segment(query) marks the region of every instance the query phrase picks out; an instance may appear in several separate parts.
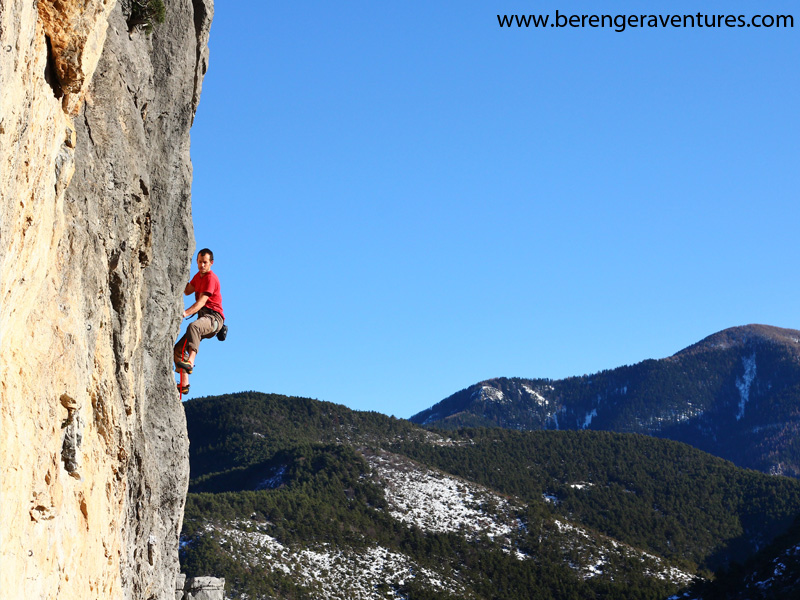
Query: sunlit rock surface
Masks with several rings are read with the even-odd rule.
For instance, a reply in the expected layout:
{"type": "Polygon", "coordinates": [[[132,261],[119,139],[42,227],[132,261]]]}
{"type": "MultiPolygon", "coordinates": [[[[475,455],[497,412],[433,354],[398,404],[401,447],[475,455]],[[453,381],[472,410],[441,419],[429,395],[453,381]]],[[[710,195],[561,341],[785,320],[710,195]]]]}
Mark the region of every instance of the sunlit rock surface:
{"type": "Polygon", "coordinates": [[[180,325],[180,292],[188,276],[193,240],[190,200],[189,134],[207,61],[207,40],[213,8],[210,0],[169,0],[164,24],[157,24],[150,35],[129,26],[130,1],[0,0],[0,448],[0,598],[174,598],[179,533],[188,478],[188,443],[185,420],[171,374],[170,347],[180,325]]]}

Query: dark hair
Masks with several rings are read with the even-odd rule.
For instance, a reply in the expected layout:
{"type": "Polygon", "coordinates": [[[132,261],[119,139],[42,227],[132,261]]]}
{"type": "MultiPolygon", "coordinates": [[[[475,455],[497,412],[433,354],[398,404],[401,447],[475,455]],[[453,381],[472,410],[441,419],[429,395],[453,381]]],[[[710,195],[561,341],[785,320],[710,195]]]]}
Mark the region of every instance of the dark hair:
{"type": "Polygon", "coordinates": [[[202,255],[208,255],[212,263],[214,261],[214,257],[213,253],[210,249],[206,248],[199,250],[197,257],[198,256],[199,257],[202,255]]]}

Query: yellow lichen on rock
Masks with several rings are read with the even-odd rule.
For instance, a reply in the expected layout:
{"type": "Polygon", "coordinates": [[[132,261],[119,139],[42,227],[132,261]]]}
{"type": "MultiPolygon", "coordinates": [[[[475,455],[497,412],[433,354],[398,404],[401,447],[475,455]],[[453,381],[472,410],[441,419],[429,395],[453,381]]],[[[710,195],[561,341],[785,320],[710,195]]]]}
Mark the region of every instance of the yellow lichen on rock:
{"type": "Polygon", "coordinates": [[[107,18],[117,0],[40,0],[37,5],[40,19],[47,41],[55,75],[63,95],[63,108],[66,113],[72,115],[76,114],[84,98],[102,51],[107,29],[107,18]]]}

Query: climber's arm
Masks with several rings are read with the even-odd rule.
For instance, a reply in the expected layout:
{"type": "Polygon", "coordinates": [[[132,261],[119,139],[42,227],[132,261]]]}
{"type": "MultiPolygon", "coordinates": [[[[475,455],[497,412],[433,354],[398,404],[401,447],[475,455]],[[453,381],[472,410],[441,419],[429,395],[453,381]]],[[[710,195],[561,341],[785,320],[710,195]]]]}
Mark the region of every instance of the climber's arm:
{"type": "Polygon", "coordinates": [[[194,304],[184,311],[184,318],[187,318],[195,314],[200,311],[206,303],[210,295],[203,293],[200,297],[194,304]]]}

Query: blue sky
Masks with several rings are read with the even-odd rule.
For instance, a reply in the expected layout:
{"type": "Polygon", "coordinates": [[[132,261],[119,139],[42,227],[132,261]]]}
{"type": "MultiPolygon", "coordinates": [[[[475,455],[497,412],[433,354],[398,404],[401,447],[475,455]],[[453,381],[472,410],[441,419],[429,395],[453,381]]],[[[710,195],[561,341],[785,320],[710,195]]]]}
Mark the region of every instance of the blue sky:
{"type": "Polygon", "coordinates": [[[797,276],[800,132],[797,29],[537,29],[500,29],[496,14],[697,14],[800,14],[794,2],[459,1],[261,2],[217,2],[210,43],[210,64],[192,134],[193,210],[197,248],[212,247],[230,333],[227,341],[205,340],[198,356],[191,397],[249,390],[305,396],[405,418],[482,379],[502,376],[561,378],[667,356],[723,328],[755,322],[800,329],[800,280],[797,276]]]}

